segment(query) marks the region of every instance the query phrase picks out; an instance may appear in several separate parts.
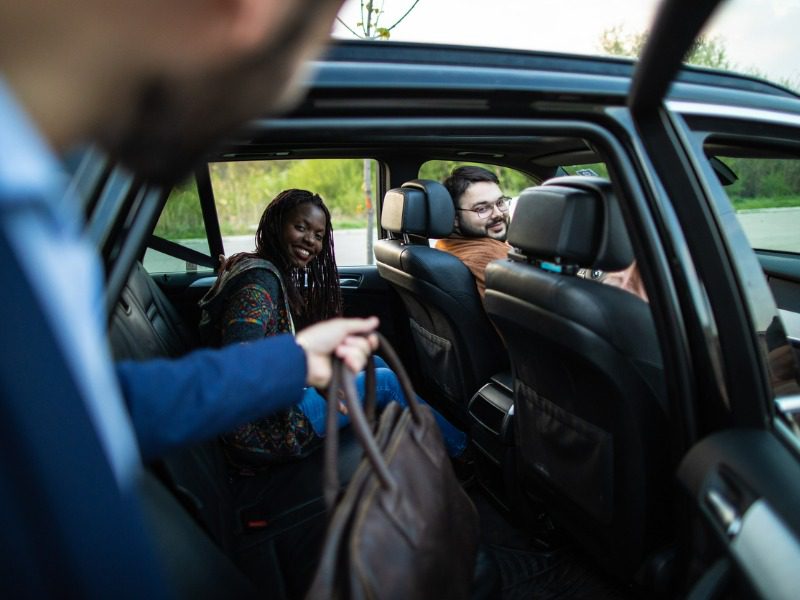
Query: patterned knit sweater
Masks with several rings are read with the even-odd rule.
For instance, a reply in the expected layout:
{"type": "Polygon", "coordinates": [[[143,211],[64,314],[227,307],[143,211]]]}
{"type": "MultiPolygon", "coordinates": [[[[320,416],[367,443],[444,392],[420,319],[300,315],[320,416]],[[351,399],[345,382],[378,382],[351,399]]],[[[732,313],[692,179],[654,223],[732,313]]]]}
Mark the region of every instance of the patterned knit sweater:
{"type": "MultiPolygon", "coordinates": [[[[208,345],[217,347],[235,343],[243,343],[282,333],[294,333],[294,327],[286,298],[284,283],[277,268],[267,260],[248,256],[240,260],[231,268],[220,273],[219,282],[200,302],[202,313],[200,327],[201,339],[208,345]]],[[[315,447],[316,437],[307,418],[298,408],[292,407],[240,427],[222,437],[233,463],[251,465],[283,461],[304,456],[315,447]]]]}

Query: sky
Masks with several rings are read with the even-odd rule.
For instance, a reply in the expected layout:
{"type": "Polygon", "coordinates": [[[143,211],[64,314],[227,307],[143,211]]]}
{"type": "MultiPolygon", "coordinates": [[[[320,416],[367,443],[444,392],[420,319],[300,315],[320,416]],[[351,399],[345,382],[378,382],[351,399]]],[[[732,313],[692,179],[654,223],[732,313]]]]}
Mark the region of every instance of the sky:
{"type": "MultiPolygon", "coordinates": [[[[612,27],[621,27],[625,32],[636,33],[647,29],[657,10],[658,0],[420,0],[409,16],[390,32],[393,41],[417,41],[475,45],[588,54],[600,54],[599,41],[603,31],[612,27]]],[[[730,0],[722,6],[705,31],[707,35],[717,36],[727,49],[729,59],[742,71],[757,69],[773,80],[788,79],[800,83],[800,0],[730,0]]],[[[414,0],[375,0],[374,6],[384,8],[380,26],[391,26],[412,4],[414,0]]],[[[360,19],[360,0],[346,0],[339,17],[354,30],[360,19]]],[[[347,39],[355,38],[343,25],[336,23],[333,36],[347,39]]]]}

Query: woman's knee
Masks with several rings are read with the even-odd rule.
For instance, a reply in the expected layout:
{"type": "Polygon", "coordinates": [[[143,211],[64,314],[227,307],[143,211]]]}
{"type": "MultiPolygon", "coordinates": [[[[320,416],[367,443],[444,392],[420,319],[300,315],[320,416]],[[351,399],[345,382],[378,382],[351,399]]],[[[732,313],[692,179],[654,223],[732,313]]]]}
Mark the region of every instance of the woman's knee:
{"type": "Polygon", "coordinates": [[[376,386],[379,388],[395,388],[399,389],[399,381],[395,373],[390,368],[378,368],[375,370],[376,378],[376,386]]]}

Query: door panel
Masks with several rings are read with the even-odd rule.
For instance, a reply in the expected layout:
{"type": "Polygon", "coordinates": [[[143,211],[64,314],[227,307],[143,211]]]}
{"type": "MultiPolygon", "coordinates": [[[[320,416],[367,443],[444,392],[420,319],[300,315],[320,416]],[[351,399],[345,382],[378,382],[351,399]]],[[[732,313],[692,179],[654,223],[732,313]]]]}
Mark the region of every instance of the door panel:
{"type": "Polygon", "coordinates": [[[764,598],[795,598],[797,594],[796,568],[800,561],[800,491],[800,466],[795,456],[770,431],[732,430],[710,436],[695,446],[684,459],[678,473],[679,480],[692,499],[692,503],[705,527],[753,589],[764,598]]]}
{"type": "MultiPolygon", "coordinates": [[[[695,518],[680,520],[688,542],[682,546],[691,598],[742,597],[797,598],[797,566],[800,562],[800,466],[797,455],[800,448],[788,417],[775,416],[774,404],[798,398],[796,365],[792,364],[782,329],[774,326],[778,317],[786,324],[786,315],[795,314],[800,295],[800,263],[779,252],[764,252],[755,256],[732,206],[706,156],[701,137],[725,132],[712,122],[716,112],[709,107],[693,107],[708,120],[689,126],[678,106],[666,104],[664,97],[684,56],[719,1],[709,0],[691,3],[678,0],[663,1],[636,69],[628,104],[648,156],[674,210],[685,238],[692,271],[702,284],[697,303],[684,302],[689,338],[699,340],[691,348],[698,383],[704,382],[703,372],[717,372],[720,376],[692,399],[698,408],[698,433],[706,436],[693,445],[680,464],[678,479],[691,498],[695,518]],[[703,357],[708,357],[712,369],[704,368],[703,357]]],[[[731,123],[731,135],[739,140],[743,126],[758,129],[757,116],[741,113],[731,123]]],[[[792,119],[787,119],[787,146],[796,146],[797,138],[792,119]]],[[[766,144],[764,132],[756,134],[766,144]]]]}
{"type": "Polygon", "coordinates": [[[800,314],[800,255],[791,253],[783,253],[763,251],[756,251],[760,263],[767,277],[778,307],[784,310],[800,314]]]}
{"type": "Polygon", "coordinates": [[[785,253],[762,251],[756,251],[760,263],[767,277],[770,288],[777,304],[784,327],[800,362],[800,255],[791,253],[785,253]]]}
{"type": "Polygon", "coordinates": [[[399,296],[378,273],[375,265],[338,267],[338,269],[344,304],[344,316],[349,317],[360,317],[377,316],[380,320],[380,331],[393,344],[404,359],[408,356],[407,351],[410,347],[409,343],[407,319],[399,296]]]}

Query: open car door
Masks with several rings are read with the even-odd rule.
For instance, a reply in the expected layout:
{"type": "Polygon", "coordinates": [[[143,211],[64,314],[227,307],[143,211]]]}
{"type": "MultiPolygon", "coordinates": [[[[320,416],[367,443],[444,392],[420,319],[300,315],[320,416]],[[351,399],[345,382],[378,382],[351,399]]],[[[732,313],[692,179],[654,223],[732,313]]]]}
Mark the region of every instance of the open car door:
{"type": "Polygon", "coordinates": [[[661,6],[636,70],[629,97],[631,117],[659,181],[652,187],[662,199],[660,219],[677,224],[684,237],[673,249],[672,277],[680,283],[677,301],[685,326],[687,363],[693,366],[683,394],[690,418],[686,427],[684,454],[677,475],[688,506],[676,507],[686,528],[681,551],[690,598],[733,597],[797,598],[800,588],[800,433],[793,413],[799,403],[797,350],[790,343],[785,324],[763,270],[714,171],[707,148],[716,139],[740,148],[749,145],[800,159],[800,121],[795,108],[765,110],[742,99],[740,108],[724,110],[670,96],[670,87],[689,48],[715,10],[728,8],[716,0],[693,1],[667,0],[661,6]]]}

